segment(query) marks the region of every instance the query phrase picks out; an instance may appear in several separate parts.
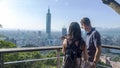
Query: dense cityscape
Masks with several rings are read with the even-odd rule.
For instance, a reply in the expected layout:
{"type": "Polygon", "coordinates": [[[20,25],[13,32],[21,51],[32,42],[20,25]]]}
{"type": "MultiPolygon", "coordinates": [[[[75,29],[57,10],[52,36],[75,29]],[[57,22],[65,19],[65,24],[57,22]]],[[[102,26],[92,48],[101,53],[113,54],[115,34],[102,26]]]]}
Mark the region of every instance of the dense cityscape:
{"type": "MultiPolygon", "coordinates": [[[[3,40],[4,40],[15,43],[17,46],[18,47],[33,47],[48,46],[61,46],[62,44],[61,36],[65,34],[66,34],[66,28],[62,28],[61,31],[51,32],[51,38],[49,39],[48,40],[47,35],[45,31],[38,31],[22,30],[0,30],[0,39],[3,40]]],[[[118,46],[120,46],[119,43],[120,45],[120,39],[119,35],[120,37],[120,32],[119,28],[106,29],[98,28],[99,32],[100,31],[102,42],[103,45],[118,46]]],[[[102,60],[104,57],[104,59],[108,59],[108,57],[112,57],[113,60],[117,60],[116,61],[119,65],[118,61],[119,63],[120,59],[119,56],[120,52],[119,50],[109,49],[103,49],[103,51],[102,51],[104,56],[103,56],[102,60]],[[117,58],[118,60],[115,59],[117,58]]],[[[83,33],[84,35],[84,31],[82,31],[83,33]]],[[[116,64],[115,62],[114,64],[116,64]]]]}
{"type": "MultiPolygon", "coordinates": [[[[61,38],[63,34],[64,36],[67,32],[65,31],[68,29],[64,28],[62,29],[61,30],[61,31],[51,32],[51,39],[47,39],[47,33],[46,35],[45,31],[40,31],[24,30],[0,30],[1,37],[0,38],[1,39],[13,42],[13,43],[17,44],[17,47],[20,47],[25,46],[31,44],[29,45],[38,46],[45,46],[50,45],[50,46],[57,45],[61,45],[61,40],[62,42],[61,38]],[[49,44],[45,42],[49,42],[50,42],[50,40],[51,40],[51,45],[50,43],[49,44]],[[66,32],[64,32],[62,33],[62,30],[66,32]]],[[[119,46],[120,42],[119,42],[120,40],[119,35],[120,37],[120,32],[119,28],[107,29],[99,29],[98,27],[99,32],[100,31],[102,39],[102,44],[109,45],[114,45],[119,46]]],[[[85,35],[83,30],[83,35],[84,33],[83,37],[85,35]]]]}

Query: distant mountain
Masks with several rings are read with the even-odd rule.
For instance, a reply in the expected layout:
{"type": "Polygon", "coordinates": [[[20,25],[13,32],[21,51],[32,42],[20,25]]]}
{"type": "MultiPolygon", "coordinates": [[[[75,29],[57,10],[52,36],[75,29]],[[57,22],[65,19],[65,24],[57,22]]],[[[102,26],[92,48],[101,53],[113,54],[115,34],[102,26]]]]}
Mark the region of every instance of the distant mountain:
{"type": "Polygon", "coordinates": [[[120,27],[116,28],[104,28],[96,27],[97,30],[101,33],[111,33],[109,34],[114,33],[120,33],[120,27]]]}

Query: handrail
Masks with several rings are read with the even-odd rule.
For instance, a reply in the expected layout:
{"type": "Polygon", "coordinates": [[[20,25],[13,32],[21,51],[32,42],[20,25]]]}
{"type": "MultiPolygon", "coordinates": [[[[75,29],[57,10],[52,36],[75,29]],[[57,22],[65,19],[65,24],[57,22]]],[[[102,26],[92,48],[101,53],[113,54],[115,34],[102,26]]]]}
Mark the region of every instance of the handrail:
{"type": "MultiPolygon", "coordinates": [[[[57,52],[57,61],[58,59],[57,63],[58,67],[57,68],[61,67],[60,66],[60,58],[59,60],[60,56],[60,49],[62,49],[62,46],[46,46],[44,47],[36,47],[22,48],[4,48],[0,49],[0,68],[4,68],[4,64],[7,63],[3,61],[3,59],[4,55],[2,54],[7,53],[20,52],[27,52],[36,51],[49,50],[56,50],[57,52]]],[[[116,49],[120,50],[120,46],[116,46],[106,45],[102,45],[102,48],[105,48],[116,49]]]]}
{"type": "Polygon", "coordinates": [[[8,53],[19,52],[27,52],[36,51],[49,50],[56,50],[57,60],[57,68],[60,68],[60,49],[63,47],[61,46],[48,46],[44,47],[36,47],[22,48],[4,48],[0,49],[0,68],[4,68],[4,64],[8,62],[6,62],[2,61],[5,59],[3,59],[4,55],[4,53],[8,53]]]}
{"type": "Polygon", "coordinates": [[[120,46],[116,46],[110,45],[102,45],[102,49],[103,48],[115,49],[120,50],[120,46]]]}
{"type": "Polygon", "coordinates": [[[0,53],[6,53],[19,52],[24,52],[35,51],[48,50],[52,50],[61,49],[63,47],[61,46],[47,46],[45,47],[32,47],[20,48],[4,48],[0,49],[0,53]]]}
{"type": "MultiPolygon", "coordinates": [[[[33,47],[19,48],[4,48],[0,49],[0,53],[7,53],[18,52],[22,52],[35,51],[47,50],[51,50],[62,49],[62,46],[48,46],[44,47],[33,47]]],[[[102,48],[105,48],[116,49],[120,50],[120,46],[116,46],[108,45],[102,45],[102,48]]]]}
{"type": "MultiPolygon", "coordinates": [[[[57,57],[54,57],[50,58],[46,58],[36,59],[24,60],[18,61],[6,62],[3,64],[12,64],[17,63],[30,62],[39,61],[44,60],[57,59],[57,57]]],[[[63,56],[59,57],[62,58],[63,58],[63,56]]]]}

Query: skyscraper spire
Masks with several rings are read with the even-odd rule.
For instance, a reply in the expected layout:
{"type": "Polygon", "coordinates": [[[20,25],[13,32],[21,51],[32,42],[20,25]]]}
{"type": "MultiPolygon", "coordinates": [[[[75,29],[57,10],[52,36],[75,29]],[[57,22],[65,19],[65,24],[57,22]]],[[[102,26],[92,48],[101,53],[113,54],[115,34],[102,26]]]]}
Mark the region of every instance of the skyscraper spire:
{"type": "Polygon", "coordinates": [[[48,6],[48,13],[50,13],[50,8],[48,6]]]}

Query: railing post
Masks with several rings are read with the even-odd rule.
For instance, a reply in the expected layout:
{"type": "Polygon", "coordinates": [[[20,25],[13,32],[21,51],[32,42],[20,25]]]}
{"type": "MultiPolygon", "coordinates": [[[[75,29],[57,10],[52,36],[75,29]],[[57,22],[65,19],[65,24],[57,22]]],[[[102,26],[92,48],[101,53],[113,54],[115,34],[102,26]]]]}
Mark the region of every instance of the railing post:
{"type": "Polygon", "coordinates": [[[0,53],[0,68],[4,68],[4,64],[3,57],[3,53],[0,53]]]}
{"type": "Polygon", "coordinates": [[[57,68],[60,68],[60,49],[57,49],[57,68]]]}

